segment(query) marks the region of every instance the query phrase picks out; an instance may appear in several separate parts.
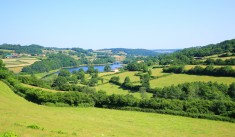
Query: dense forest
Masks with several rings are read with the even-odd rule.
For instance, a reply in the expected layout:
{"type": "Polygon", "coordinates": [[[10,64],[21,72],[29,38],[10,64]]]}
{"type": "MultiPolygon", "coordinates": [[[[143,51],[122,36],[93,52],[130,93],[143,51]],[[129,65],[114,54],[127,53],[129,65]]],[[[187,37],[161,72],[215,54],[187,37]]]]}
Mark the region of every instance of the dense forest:
{"type": "Polygon", "coordinates": [[[110,50],[115,54],[119,54],[119,52],[124,52],[129,55],[142,56],[156,56],[158,53],[155,52],[150,50],[144,49],[133,49],[119,48],[112,48],[110,49],[104,49],[106,50],[110,50]]]}
{"type": "Polygon", "coordinates": [[[20,53],[35,54],[42,54],[42,50],[44,47],[37,45],[34,44],[26,46],[17,45],[9,44],[2,44],[1,46],[0,44],[0,49],[14,50],[16,53],[20,53]]]}
{"type": "Polygon", "coordinates": [[[203,57],[217,54],[230,53],[235,53],[235,39],[231,39],[233,40],[227,40],[217,44],[211,44],[206,46],[198,47],[187,48],[182,50],[177,51],[171,54],[169,54],[159,55],[160,64],[162,65],[173,64],[195,64],[199,63],[195,60],[193,59],[196,57],[203,57]]]}
{"type": "Polygon", "coordinates": [[[235,70],[230,66],[219,67],[215,67],[211,65],[209,65],[204,68],[200,66],[196,66],[188,70],[186,70],[185,71],[184,66],[172,66],[163,68],[163,72],[170,73],[182,73],[198,75],[203,75],[216,76],[220,76],[235,77],[235,70]]]}
{"type": "Polygon", "coordinates": [[[65,55],[60,53],[58,54],[53,54],[49,55],[47,59],[40,61],[36,62],[33,64],[29,66],[24,67],[22,70],[22,72],[30,73],[34,73],[49,72],[51,70],[60,69],[58,68],[67,67],[76,66],[78,65],[78,61],[67,55],[65,55]]]}
{"type": "Polygon", "coordinates": [[[92,55],[93,50],[90,50],[92,49],[87,50],[80,48],[73,48],[70,50],[76,51],[78,55],[79,56],[83,55],[82,54],[90,56],[92,55]]]}

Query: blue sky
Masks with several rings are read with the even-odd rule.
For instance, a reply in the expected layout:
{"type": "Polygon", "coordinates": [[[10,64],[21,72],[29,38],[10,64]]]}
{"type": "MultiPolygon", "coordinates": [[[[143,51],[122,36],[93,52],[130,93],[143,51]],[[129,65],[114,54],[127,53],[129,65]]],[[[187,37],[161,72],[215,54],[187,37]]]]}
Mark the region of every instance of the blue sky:
{"type": "Polygon", "coordinates": [[[235,38],[235,0],[180,0],[176,1],[172,0],[87,0],[40,0],[36,1],[28,0],[0,0],[0,44],[4,43],[28,45],[31,44],[38,44],[43,46],[56,47],[79,47],[87,49],[116,48],[135,48],[158,49],[182,48],[205,45],[212,43],[217,43],[224,40],[235,38]]]}

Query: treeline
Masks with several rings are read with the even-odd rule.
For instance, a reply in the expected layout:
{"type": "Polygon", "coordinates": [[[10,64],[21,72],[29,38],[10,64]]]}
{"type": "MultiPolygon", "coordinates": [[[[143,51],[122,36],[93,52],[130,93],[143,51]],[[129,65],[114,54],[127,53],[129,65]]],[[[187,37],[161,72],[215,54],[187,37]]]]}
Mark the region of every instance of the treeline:
{"type": "Polygon", "coordinates": [[[109,82],[117,85],[121,87],[119,88],[127,89],[131,91],[136,91],[134,92],[142,91],[146,93],[146,92],[150,92],[151,94],[152,90],[150,87],[150,82],[151,76],[150,72],[152,71],[148,71],[148,73],[139,73],[139,74],[137,73],[140,78],[140,85],[134,85],[131,81],[129,76],[126,76],[123,83],[121,82],[120,81],[120,77],[118,76],[114,76],[110,78],[109,82]]]}
{"type": "Polygon", "coordinates": [[[235,51],[235,39],[231,39],[233,40],[226,40],[222,42],[215,44],[210,44],[205,46],[199,47],[188,48],[180,51],[176,51],[178,52],[185,55],[189,57],[191,56],[196,57],[203,57],[212,55],[217,54],[221,54],[227,52],[229,52],[234,53],[235,51]]]}
{"type": "Polygon", "coordinates": [[[172,66],[163,68],[163,72],[170,73],[183,73],[190,74],[203,75],[216,76],[220,76],[235,77],[235,70],[230,66],[219,67],[215,67],[211,65],[208,66],[204,68],[200,66],[196,66],[188,70],[186,70],[185,71],[184,66],[172,66]]]}
{"type": "Polygon", "coordinates": [[[34,54],[42,54],[42,50],[44,47],[37,45],[34,44],[26,46],[17,45],[9,44],[2,44],[1,46],[0,44],[0,49],[13,50],[17,53],[21,53],[34,54]]]}
{"type": "Polygon", "coordinates": [[[210,65],[235,65],[235,58],[225,59],[226,60],[218,59],[210,59],[210,58],[206,60],[203,64],[210,65]]]}
{"type": "Polygon", "coordinates": [[[235,102],[228,100],[211,100],[191,99],[187,100],[173,99],[158,98],[144,99],[138,99],[131,95],[118,95],[114,94],[112,95],[108,95],[104,92],[101,91],[97,92],[87,89],[89,90],[78,92],[60,92],[56,93],[43,91],[39,89],[33,89],[24,87],[16,86],[16,90],[18,94],[24,97],[28,100],[40,104],[46,104],[57,106],[85,106],[85,107],[89,106],[109,108],[120,109],[136,110],[140,111],[155,112],[169,114],[180,115],[194,117],[204,118],[217,120],[234,121],[235,117],[235,102]]]}
{"type": "Polygon", "coordinates": [[[159,54],[155,52],[150,50],[144,49],[133,49],[119,48],[110,48],[112,49],[107,49],[105,50],[110,50],[115,54],[119,54],[120,52],[124,52],[129,55],[142,56],[155,56],[159,54]]]}
{"type": "Polygon", "coordinates": [[[22,72],[31,73],[35,73],[50,72],[48,71],[58,69],[62,67],[67,67],[78,66],[78,62],[70,56],[59,53],[57,54],[50,54],[47,59],[40,61],[36,62],[33,64],[29,66],[24,67],[22,70],[22,72]]]}
{"type": "Polygon", "coordinates": [[[148,70],[148,66],[144,63],[143,62],[139,63],[135,62],[130,62],[132,63],[126,64],[128,65],[124,68],[130,71],[142,71],[147,72],[148,70]]]}
{"type": "Polygon", "coordinates": [[[187,100],[196,100],[194,99],[201,100],[224,100],[231,101],[231,100],[235,101],[235,83],[233,83],[228,86],[229,85],[215,83],[209,82],[208,83],[202,82],[193,82],[191,83],[185,83],[177,85],[173,85],[168,87],[161,88],[157,88],[153,90],[153,97],[156,98],[174,99],[187,100]]]}
{"type": "Polygon", "coordinates": [[[103,78],[98,77],[98,70],[93,67],[94,66],[90,66],[89,65],[88,70],[86,73],[81,67],[78,71],[73,71],[71,74],[68,70],[64,69],[61,69],[58,73],[58,77],[55,78],[55,79],[47,81],[40,79],[36,78],[34,75],[28,76],[18,76],[18,80],[23,83],[26,84],[30,85],[44,88],[57,90],[64,91],[82,91],[84,87],[85,86],[81,86],[77,85],[79,81],[82,85],[87,85],[92,87],[98,84],[98,81],[102,81],[100,82],[103,83],[103,78]],[[91,78],[89,80],[85,78],[85,73],[90,74],[91,78]]]}
{"type": "MultiPolygon", "coordinates": [[[[138,99],[131,95],[107,95],[105,92],[101,91],[96,92],[94,88],[86,87],[81,88],[77,91],[61,92],[50,92],[44,91],[40,89],[35,89],[27,87],[22,86],[19,82],[14,74],[5,69],[4,65],[0,62],[1,73],[0,74],[0,79],[10,86],[13,90],[16,93],[30,101],[40,104],[48,105],[61,106],[77,106],[90,107],[92,106],[97,107],[139,111],[169,114],[186,116],[211,119],[228,121],[235,122],[235,104],[234,100],[235,96],[235,83],[228,86],[222,84],[212,83],[190,83],[182,84],[178,86],[161,89],[156,89],[153,98],[149,99],[138,99]]],[[[126,83],[130,82],[127,77],[125,81],[126,83]]],[[[61,75],[67,75],[62,73],[61,75]]]]}
{"type": "Polygon", "coordinates": [[[194,60],[194,57],[203,57],[212,55],[216,54],[229,53],[235,53],[235,39],[231,39],[233,40],[227,40],[217,44],[211,44],[206,46],[198,47],[187,48],[182,50],[177,51],[171,54],[169,54],[159,55],[159,57],[160,65],[177,64],[196,64],[201,63],[196,60],[194,60]]]}
{"type": "Polygon", "coordinates": [[[150,66],[156,64],[158,61],[158,57],[156,56],[149,56],[145,57],[147,56],[142,57],[144,56],[138,57],[131,55],[127,55],[126,57],[122,62],[123,64],[127,64],[135,62],[135,63],[139,61],[143,61],[146,65],[150,66]]]}
{"type": "Polygon", "coordinates": [[[101,64],[114,63],[115,62],[115,58],[106,56],[102,57],[100,57],[96,58],[93,62],[93,64],[101,64]]]}
{"type": "Polygon", "coordinates": [[[91,56],[93,51],[92,49],[87,50],[80,48],[73,48],[70,50],[76,51],[78,56],[81,57],[83,55],[91,56]]]}

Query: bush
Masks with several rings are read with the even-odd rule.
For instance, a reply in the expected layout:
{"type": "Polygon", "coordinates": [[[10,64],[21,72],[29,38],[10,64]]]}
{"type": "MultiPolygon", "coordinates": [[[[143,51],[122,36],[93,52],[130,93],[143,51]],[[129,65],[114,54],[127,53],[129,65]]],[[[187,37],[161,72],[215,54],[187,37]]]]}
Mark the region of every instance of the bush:
{"type": "Polygon", "coordinates": [[[33,124],[33,125],[26,126],[29,128],[35,129],[39,129],[41,128],[37,125],[33,124]]]}
{"type": "Polygon", "coordinates": [[[1,137],[16,137],[18,136],[14,133],[9,131],[2,134],[3,135],[0,134],[1,137]]]}

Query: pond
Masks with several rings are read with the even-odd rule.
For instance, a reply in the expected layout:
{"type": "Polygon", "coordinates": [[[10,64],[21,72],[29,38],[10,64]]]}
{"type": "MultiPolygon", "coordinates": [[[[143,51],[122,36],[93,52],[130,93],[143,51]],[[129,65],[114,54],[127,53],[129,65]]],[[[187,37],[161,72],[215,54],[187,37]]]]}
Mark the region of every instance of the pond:
{"type": "MultiPolygon", "coordinates": [[[[88,70],[88,66],[79,66],[81,67],[71,68],[65,68],[71,72],[75,71],[76,70],[80,70],[78,69],[83,68],[84,71],[87,71],[88,70]]],[[[98,69],[99,72],[104,72],[104,69],[105,65],[94,65],[95,70],[96,69],[98,69]]],[[[110,64],[111,70],[115,70],[114,69],[123,67],[122,64],[110,64]]]]}

